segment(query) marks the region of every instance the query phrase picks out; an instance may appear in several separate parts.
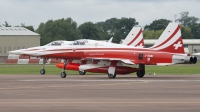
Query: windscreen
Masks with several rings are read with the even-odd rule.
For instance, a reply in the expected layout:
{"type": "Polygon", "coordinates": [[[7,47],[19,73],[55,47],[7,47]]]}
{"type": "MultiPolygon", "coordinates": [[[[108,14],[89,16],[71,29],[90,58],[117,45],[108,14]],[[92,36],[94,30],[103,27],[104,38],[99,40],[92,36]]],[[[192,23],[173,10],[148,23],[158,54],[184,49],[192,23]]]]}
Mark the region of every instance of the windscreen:
{"type": "Polygon", "coordinates": [[[54,41],[50,43],[45,45],[46,46],[60,46],[65,42],[61,41],[54,41]]]}
{"type": "Polygon", "coordinates": [[[86,39],[82,39],[74,41],[73,45],[84,45],[88,42],[87,41],[86,39]]]}

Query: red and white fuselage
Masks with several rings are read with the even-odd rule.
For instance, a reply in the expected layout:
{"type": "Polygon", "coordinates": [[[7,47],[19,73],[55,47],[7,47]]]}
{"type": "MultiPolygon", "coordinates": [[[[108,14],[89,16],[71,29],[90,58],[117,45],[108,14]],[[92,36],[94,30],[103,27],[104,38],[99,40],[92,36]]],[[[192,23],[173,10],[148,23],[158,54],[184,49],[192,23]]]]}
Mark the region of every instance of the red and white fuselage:
{"type": "MultiPolygon", "coordinates": [[[[96,61],[94,60],[103,61],[101,60],[106,61],[111,63],[107,66],[105,65],[101,67],[99,64],[93,64],[90,66],[89,64],[77,65],[76,66],[76,69],[82,70],[85,67],[91,67],[83,70],[92,70],[96,69],[96,71],[100,71],[101,68],[104,68],[107,73],[110,74],[114,74],[120,69],[124,69],[121,71],[126,71],[130,70],[131,72],[135,72],[141,69],[144,70],[144,65],[167,65],[183,63],[196,63],[197,60],[196,57],[192,57],[184,53],[184,50],[180,27],[181,26],[175,23],[170,23],[158,40],[155,44],[155,45],[150,48],[146,48],[134,47],[127,45],[111,44],[107,43],[103,44],[93,43],[91,43],[95,45],[85,46],[86,43],[82,45],[66,46],[62,46],[54,48],[51,48],[43,50],[24,52],[25,55],[40,57],[49,58],[58,58],[68,60],[89,60],[96,61]],[[142,66],[138,69],[132,69],[127,67],[121,68],[121,66],[117,66],[118,61],[119,62],[129,62],[133,64],[138,64],[142,66]],[[92,68],[93,65],[96,68],[92,68]]],[[[140,33],[135,37],[139,37],[140,33]]],[[[74,66],[76,65],[71,64],[70,65],[70,66],[74,66]]],[[[62,65],[58,65],[59,69],[62,65]]],[[[137,73],[140,74],[144,74],[144,72],[142,73],[137,73]]]]}
{"type": "Polygon", "coordinates": [[[51,58],[73,59],[88,60],[111,60],[109,61],[116,60],[127,60],[135,64],[157,65],[161,64],[166,64],[166,65],[170,64],[185,63],[185,61],[188,61],[188,56],[184,54],[184,51],[182,38],[180,29],[180,25],[179,25],[175,23],[170,23],[157,42],[153,47],[149,48],[141,48],[124,45],[114,44],[105,44],[100,46],[97,44],[98,45],[88,46],[79,45],[73,46],[61,46],[56,48],[52,48],[43,50],[39,50],[36,52],[26,52],[25,54],[27,55],[44,57],[51,58]]]}

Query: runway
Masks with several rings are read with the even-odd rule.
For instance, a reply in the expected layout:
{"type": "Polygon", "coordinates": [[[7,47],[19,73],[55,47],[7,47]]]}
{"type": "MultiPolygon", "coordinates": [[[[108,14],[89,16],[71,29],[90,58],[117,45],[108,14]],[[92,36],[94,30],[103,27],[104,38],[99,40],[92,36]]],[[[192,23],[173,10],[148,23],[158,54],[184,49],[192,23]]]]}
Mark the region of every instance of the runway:
{"type": "Polygon", "coordinates": [[[118,76],[114,79],[110,79],[105,75],[87,75],[83,76],[79,75],[68,75],[65,79],[61,79],[59,75],[0,75],[0,111],[3,112],[42,112],[53,112],[57,111],[62,112],[102,112],[107,111],[112,112],[131,111],[142,112],[146,111],[151,112],[193,112],[200,112],[200,74],[198,75],[147,75],[143,78],[138,78],[134,75],[128,75],[118,76]]]}

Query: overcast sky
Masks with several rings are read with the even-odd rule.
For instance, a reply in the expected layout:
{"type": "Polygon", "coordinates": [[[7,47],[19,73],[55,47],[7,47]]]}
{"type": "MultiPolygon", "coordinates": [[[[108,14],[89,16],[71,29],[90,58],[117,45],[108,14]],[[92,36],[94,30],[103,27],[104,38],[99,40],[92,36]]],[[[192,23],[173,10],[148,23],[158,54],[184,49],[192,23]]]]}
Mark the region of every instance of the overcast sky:
{"type": "Polygon", "coordinates": [[[55,20],[58,19],[71,17],[79,25],[85,22],[91,21],[92,23],[103,21],[114,17],[119,18],[123,17],[130,18],[128,17],[135,18],[139,25],[143,27],[147,24],[149,24],[153,21],[157,19],[168,19],[174,21],[175,19],[175,15],[177,15],[177,19],[181,15],[178,13],[185,11],[189,11],[189,16],[194,16],[200,18],[200,0],[0,0],[0,24],[2,25],[6,20],[11,26],[21,25],[21,23],[25,23],[25,25],[33,25],[36,30],[41,22],[45,22],[51,19],[55,20]]]}

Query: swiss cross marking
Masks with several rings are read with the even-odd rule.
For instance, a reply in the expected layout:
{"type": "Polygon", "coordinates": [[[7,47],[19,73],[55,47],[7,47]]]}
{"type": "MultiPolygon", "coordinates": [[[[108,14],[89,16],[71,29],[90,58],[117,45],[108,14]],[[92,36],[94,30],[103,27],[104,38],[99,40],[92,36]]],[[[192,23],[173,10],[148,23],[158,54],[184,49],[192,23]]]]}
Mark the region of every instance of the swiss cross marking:
{"type": "Polygon", "coordinates": [[[180,47],[182,47],[181,41],[180,41],[176,44],[174,44],[174,46],[176,50],[180,47]]]}

